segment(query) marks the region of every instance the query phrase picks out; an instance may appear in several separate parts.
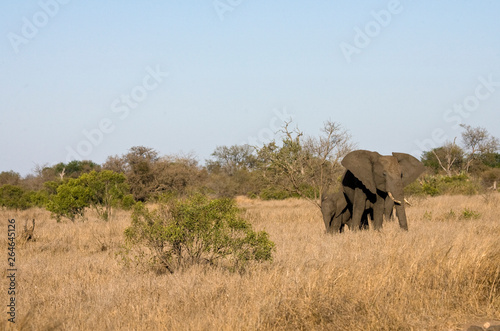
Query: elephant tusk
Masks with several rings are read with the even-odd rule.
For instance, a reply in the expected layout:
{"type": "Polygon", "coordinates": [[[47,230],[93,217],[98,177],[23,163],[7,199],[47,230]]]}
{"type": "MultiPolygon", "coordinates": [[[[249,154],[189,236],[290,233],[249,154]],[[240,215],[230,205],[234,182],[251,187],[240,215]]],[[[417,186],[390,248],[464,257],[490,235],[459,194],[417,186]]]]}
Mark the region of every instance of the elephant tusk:
{"type": "Polygon", "coordinates": [[[401,205],[401,201],[395,199],[390,191],[389,193],[388,191],[388,195],[393,201],[393,202],[399,205],[401,205]]]}
{"type": "Polygon", "coordinates": [[[412,205],[405,197],[404,199],[405,203],[409,205],[409,206],[413,206],[412,205]]]}

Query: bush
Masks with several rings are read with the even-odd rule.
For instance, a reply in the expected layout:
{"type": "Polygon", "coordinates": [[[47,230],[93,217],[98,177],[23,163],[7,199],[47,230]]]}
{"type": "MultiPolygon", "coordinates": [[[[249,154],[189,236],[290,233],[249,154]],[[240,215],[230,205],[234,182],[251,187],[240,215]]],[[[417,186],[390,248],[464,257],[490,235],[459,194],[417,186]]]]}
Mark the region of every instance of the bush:
{"type": "Polygon", "coordinates": [[[109,170],[105,170],[100,172],[93,171],[86,173],[75,179],[70,179],[63,183],[58,184],[52,181],[49,187],[54,188],[56,192],[51,198],[46,207],[58,221],[64,216],[72,221],[79,216],[83,216],[85,208],[90,207],[96,211],[100,218],[107,221],[111,216],[111,209],[113,206],[122,205],[131,207],[133,203],[133,198],[124,194],[128,191],[128,186],[124,175],[109,170]]]}
{"type": "MultiPolygon", "coordinates": [[[[129,187],[126,182],[126,178],[124,174],[114,172],[110,170],[105,170],[100,172],[92,171],[89,173],[82,174],[77,180],[79,185],[85,187],[87,197],[89,206],[96,211],[100,218],[106,221],[110,219],[111,215],[111,208],[120,204],[128,191],[129,187]]],[[[127,197],[126,204],[131,204],[130,197],[127,197]]]]}
{"type": "Polygon", "coordinates": [[[125,230],[127,247],[125,260],[130,261],[129,255],[134,247],[139,248],[133,255],[138,263],[149,263],[154,267],[159,267],[172,273],[176,269],[196,264],[202,264],[226,266],[233,270],[243,270],[249,261],[267,261],[272,259],[273,242],[269,240],[267,232],[257,232],[253,231],[250,224],[240,217],[240,212],[233,199],[217,199],[211,200],[200,193],[184,200],[171,199],[168,203],[161,203],[158,208],[151,211],[142,203],[137,204],[132,215],[132,225],[125,230]]]}
{"type": "Polygon", "coordinates": [[[0,187],[0,206],[5,207],[10,209],[14,209],[18,210],[19,209],[23,210],[29,208],[31,205],[28,194],[25,190],[18,186],[14,185],[7,184],[0,187]]]}
{"type": "Polygon", "coordinates": [[[457,194],[472,195],[476,194],[481,190],[481,186],[478,181],[471,178],[466,174],[461,174],[457,175],[451,176],[434,175],[426,176],[419,182],[414,182],[405,188],[405,193],[416,195],[427,195],[434,196],[444,194],[457,194]]]}
{"type": "Polygon", "coordinates": [[[123,198],[120,205],[123,210],[128,210],[132,209],[136,202],[132,194],[128,194],[128,195],[123,196],[123,198]]]}
{"type": "Polygon", "coordinates": [[[84,209],[89,206],[89,192],[81,185],[80,185],[76,179],[70,179],[68,182],[57,187],[57,194],[55,194],[47,204],[46,209],[51,212],[53,217],[60,221],[63,216],[73,221],[79,216],[83,216],[84,209]]]}
{"type": "Polygon", "coordinates": [[[262,190],[259,195],[261,199],[266,200],[283,200],[289,198],[293,196],[289,191],[282,189],[281,189],[274,187],[270,187],[262,190]]]}

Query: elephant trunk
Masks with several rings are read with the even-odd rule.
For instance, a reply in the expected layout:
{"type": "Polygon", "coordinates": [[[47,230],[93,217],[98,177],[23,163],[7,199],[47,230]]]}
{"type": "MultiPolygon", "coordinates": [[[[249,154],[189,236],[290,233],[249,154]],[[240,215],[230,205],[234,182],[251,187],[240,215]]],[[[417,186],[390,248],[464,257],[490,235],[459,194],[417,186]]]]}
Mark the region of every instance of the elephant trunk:
{"type": "Polygon", "coordinates": [[[404,205],[396,205],[396,212],[399,222],[400,227],[405,230],[408,230],[407,220],[404,205]]]}
{"type": "Polygon", "coordinates": [[[388,195],[390,199],[394,202],[396,211],[396,215],[398,219],[400,227],[405,230],[408,230],[407,220],[404,203],[405,200],[404,195],[404,188],[402,183],[398,183],[392,187],[394,191],[388,191],[388,195]]]}

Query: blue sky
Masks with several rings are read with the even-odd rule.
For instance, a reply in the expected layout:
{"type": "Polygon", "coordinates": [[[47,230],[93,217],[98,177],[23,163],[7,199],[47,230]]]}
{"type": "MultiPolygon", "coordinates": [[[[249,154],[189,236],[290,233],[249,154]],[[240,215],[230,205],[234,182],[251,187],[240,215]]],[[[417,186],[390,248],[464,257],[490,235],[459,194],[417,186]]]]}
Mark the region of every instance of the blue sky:
{"type": "Polygon", "coordinates": [[[350,132],[358,147],[386,154],[397,151],[416,155],[460,135],[459,123],[485,127],[493,136],[500,137],[500,2],[496,1],[335,1],[249,1],[245,0],[169,1],[95,1],[42,0],[38,1],[4,1],[0,3],[0,125],[0,171],[14,170],[24,175],[31,172],[35,165],[52,164],[78,158],[103,163],[107,156],[126,153],[130,147],[140,145],[155,148],[161,155],[193,153],[202,164],[219,145],[267,142],[273,132],[290,116],[298,127],[307,134],[317,135],[325,119],[337,122],[350,132]]]}

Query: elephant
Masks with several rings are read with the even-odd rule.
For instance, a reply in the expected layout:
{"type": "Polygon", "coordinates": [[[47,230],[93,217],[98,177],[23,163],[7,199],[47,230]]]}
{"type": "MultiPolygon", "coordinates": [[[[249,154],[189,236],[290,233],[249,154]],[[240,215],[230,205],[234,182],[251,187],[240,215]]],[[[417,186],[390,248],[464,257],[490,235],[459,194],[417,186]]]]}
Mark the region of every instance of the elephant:
{"type": "Polygon", "coordinates": [[[397,218],[402,229],[408,230],[408,226],[404,204],[404,187],[414,181],[425,169],[424,165],[416,158],[406,153],[392,153],[392,155],[381,155],[376,152],[364,150],[357,150],[351,152],[344,157],[341,164],[347,169],[342,179],[342,191],[347,202],[347,208],[352,219],[345,222],[354,230],[359,229],[365,221],[366,216],[369,212],[373,222],[374,229],[379,230],[382,226],[384,215],[388,220],[392,215],[393,206],[395,206],[397,218]]]}
{"type": "MultiPolygon", "coordinates": [[[[321,210],[327,233],[342,233],[345,225],[351,226],[351,212],[352,208],[350,208],[349,204],[345,197],[344,193],[342,191],[330,194],[326,194],[321,197],[321,210]]],[[[363,215],[360,228],[368,228],[368,215],[373,216],[369,207],[368,207],[363,215]]]]}
{"type": "Polygon", "coordinates": [[[321,210],[327,233],[342,232],[344,226],[351,218],[350,212],[347,208],[348,204],[346,200],[343,192],[336,192],[335,194],[331,194],[325,195],[321,197],[321,210]]]}

